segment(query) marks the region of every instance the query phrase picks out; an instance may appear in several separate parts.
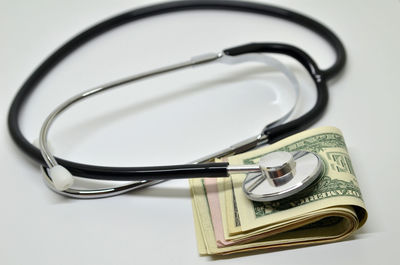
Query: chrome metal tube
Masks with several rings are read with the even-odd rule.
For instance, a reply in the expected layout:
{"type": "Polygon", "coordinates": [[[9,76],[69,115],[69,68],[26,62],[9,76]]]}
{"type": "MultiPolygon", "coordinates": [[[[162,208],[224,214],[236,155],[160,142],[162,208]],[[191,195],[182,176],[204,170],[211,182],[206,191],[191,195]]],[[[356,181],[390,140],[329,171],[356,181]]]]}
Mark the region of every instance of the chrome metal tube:
{"type": "Polygon", "coordinates": [[[71,106],[91,96],[104,92],[113,88],[146,78],[192,66],[211,62],[222,57],[222,54],[213,53],[195,57],[188,61],[183,62],[159,68],[139,74],[134,75],[111,82],[88,90],[78,94],[70,98],[55,109],[45,120],[41,128],[39,139],[39,144],[42,155],[46,163],[50,167],[54,167],[58,164],[52,153],[49,150],[47,140],[50,127],[56,118],[63,112],[71,106]]]}
{"type": "MultiPolygon", "coordinates": [[[[53,111],[46,119],[41,129],[39,139],[39,144],[42,155],[49,168],[59,165],[49,149],[47,140],[48,136],[48,132],[55,119],[63,112],[71,106],[89,97],[109,90],[128,83],[192,66],[218,61],[229,64],[253,61],[267,64],[281,71],[289,80],[293,85],[296,97],[292,106],[283,116],[268,125],[271,127],[277,126],[290,117],[297,105],[299,96],[299,85],[295,76],[281,63],[277,60],[263,54],[248,54],[236,56],[230,56],[222,54],[213,53],[194,57],[188,61],[160,68],[114,81],[78,94],[64,102],[53,111]]],[[[101,198],[108,197],[143,188],[166,181],[167,180],[148,180],[134,181],[120,186],[101,189],[76,189],[72,187],[62,191],[55,189],[47,168],[43,166],[41,168],[46,183],[51,190],[61,195],[69,197],[82,199],[101,198]]],[[[262,133],[258,135],[245,140],[220,151],[191,162],[192,164],[208,162],[217,158],[228,156],[250,150],[260,145],[268,142],[268,137],[262,133]]],[[[260,171],[259,167],[254,165],[230,166],[226,169],[232,173],[256,172],[260,171]]]]}

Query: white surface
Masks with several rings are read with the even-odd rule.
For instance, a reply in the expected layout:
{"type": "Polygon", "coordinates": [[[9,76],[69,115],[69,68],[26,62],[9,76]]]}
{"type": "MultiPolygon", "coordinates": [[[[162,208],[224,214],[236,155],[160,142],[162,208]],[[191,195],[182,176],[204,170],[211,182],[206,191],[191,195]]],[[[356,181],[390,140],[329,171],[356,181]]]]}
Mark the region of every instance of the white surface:
{"type": "MultiPolygon", "coordinates": [[[[330,103],[324,116],[315,126],[334,125],[343,131],[369,212],[369,218],[365,226],[352,238],[339,243],[223,258],[198,257],[196,246],[189,193],[186,181],[173,181],[136,193],[103,200],[71,200],[59,197],[47,189],[41,179],[38,166],[28,160],[13,144],[6,129],[6,114],[13,95],[35,67],[56,48],[72,36],[96,22],[128,9],[141,6],[153,1],[6,1],[2,0],[0,6],[0,33],[2,39],[0,53],[1,146],[2,190],[0,194],[0,262],[4,264],[200,264],[212,262],[224,264],[374,264],[395,264],[399,233],[398,190],[400,186],[397,165],[399,145],[398,133],[399,91],[400,4],[397,0],[377,1],[272,1],[314,17],[334,30],[344,42],[348,53],[348,63],[342,75],[330,84],[330,103]]],[[[285,91],[277,92],[271,82],[265,90],[265,79],[260,68],[217,68],[210,66],[168,76],[119,90],[72,109],[57,122],[51,137],[56,154],[76,161],[114,165],[149,165],[187,162],[254,134],[283,110],[275,107],[277,102],[284,101],[285,91]],[[202,82],[205,75],[211,79],[202,82]],[[219,125],[222,119],[227,125],[219,125]]],[[[310,53],[323,68],[333,62],[333,53],[323,41],[308,31],[284,22],[259,16],[221,12],[191,12],[164,16],[124,26],[93,41],[69,57],[44,80],[29,102],[21,119],[23,130],[30,140],[37,138],[41,122],[55,106],[78,91],[124,76],[189,58],[195,55],[256,41],[284,41],[300,46],[310,53]]],[[[313,97],[311,83],[293,63],[303,86],[303,104],[308,107],[313,97]]],[[[275,84],[283,81],[276,77],[275,84]]]]}

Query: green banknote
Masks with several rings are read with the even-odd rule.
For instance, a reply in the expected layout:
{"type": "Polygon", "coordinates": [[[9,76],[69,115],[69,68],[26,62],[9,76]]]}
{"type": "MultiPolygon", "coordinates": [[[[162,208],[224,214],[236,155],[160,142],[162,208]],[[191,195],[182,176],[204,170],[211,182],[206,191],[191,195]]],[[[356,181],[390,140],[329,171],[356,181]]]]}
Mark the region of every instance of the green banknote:
{"type": "Polygon", "coordinates": [[[331,127],[324,127],[303,132],[270,146],[229,158],[230,164],[250,164],[257,163],[260,157],[275,150],[283,150],[288,151],[305,150],[314,152],[320,155],[324,164],[324,172],[317,182],[302,192],[289,198],[269,203],[255,202],[247,199],[241,189],[245,174],[218,180],[218,200],[206,192],[212,190],[206,187],[204,180],[190,180],[196,232],[200,254],[226,254],[257,249],[310,244],[336,241],[347,237],[359,228],[366,221],[367,215],[358,184],[342,134],[338,129],[331,127]],[[219,214],[215,212],[215,208],[219,210],[219,214]]]}
{"type": "Polygon", "coordinates": [[[285,218],[292,218],[298,214],[301,215],[304,211],[308,212],[332,206],[345,205],[351,205],[356,212],[361,224],[365,223],[366,217],[365,207],[359,187],[344,140],[342,133],[338,129],[331,127],[325,127],[307,131],[288,138],[273,145],[251,152],[230,158],[229,161],[232,164],[252,164],[257,163],[260,157],[270,152],[279,150],[286,151],[295,151],[302,150],[314,152],[320,156],[324,164],[324,171],[318,181],[305,190],[291,197],[270,203],[256,202],[247,199],[241,189],[243,180],[245,175],[232,177],[235,202],[240,219],[242,231],[250,230],[262,226],[272,224],[277,221],[281,222],[285,218]]]}

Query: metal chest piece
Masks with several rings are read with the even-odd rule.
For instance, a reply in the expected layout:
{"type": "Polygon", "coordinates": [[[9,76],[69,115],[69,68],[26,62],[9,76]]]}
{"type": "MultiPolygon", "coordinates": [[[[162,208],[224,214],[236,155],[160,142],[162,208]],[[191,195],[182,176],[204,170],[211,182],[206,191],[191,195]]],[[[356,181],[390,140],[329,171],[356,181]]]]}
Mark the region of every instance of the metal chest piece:
{"type": "Polygon", "coordinates": [[[255,201],[273,201],[285,198],[297,193],[309,186],[312,183],[320,176],[323,170],[323,164],[321,158],[317,155],[311,152],[303,151],[292,152],[278,151],[276,152],[270,153],[262,157],[259,162],[260,172],[254,173],[248,173],[243,183],[242,187],[244,192],[249,199],[255,201]]]}

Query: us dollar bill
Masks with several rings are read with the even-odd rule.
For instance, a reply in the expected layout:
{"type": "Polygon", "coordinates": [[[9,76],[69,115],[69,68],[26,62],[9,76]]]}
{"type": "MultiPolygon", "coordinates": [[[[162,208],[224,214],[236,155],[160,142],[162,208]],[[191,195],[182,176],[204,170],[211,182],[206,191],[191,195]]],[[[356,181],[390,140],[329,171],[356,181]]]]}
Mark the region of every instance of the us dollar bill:
{"type": "Polygon", "coordinates": [[[358,184],[342,134],[338,129],[331,127],[325,127],[304,132],[288,138],[273,145],[240,155],[228,159],[231,164],[250,164],[257,163],[260,157],[270,152],[277,150],[291,151],[302,150],[311,151],[320,155],[324,163],[325,170],[317,182],[297,195],[281,200],[269,203],[255,202],[247,199],[241,189],[245,175],[241,175],[218,180],[218,201],[208,199],[207,188],[204,180],[190,180],[196,232],[200,254],[226,254],[257,249],[310,244],[335,241],[345,238],[362,226],[366,219],[367,215],[358,184]],[[215,202],[219,206],[221,213],[216,216],[215,209],[215,202]]]}
{"type": "Polygon", "coordinates": [[[323,162],[324,168],[322,175],[315,184],[294,196],[284,199],[272,202],[261,202],[251,201],[246,197],[242,191],[242,185],[245,175],[237,176],[232,177],[232,181],[235,200],[233,203],[237,205],[238,213],[240,219],[242,231],[250,230],[258,227],[280,222],[285,219],[300,215],[304,213],[332,206],[343,205],[350,205],[355,208],[361,225],[365,222],[366,216],[365,206],[363,201],[362,196],[347,149],[342,133],[337,129],[333,127],[325,127],[306,131],[288,138],[273,145],[237,156],[228,159],[230,164],[251,164],[258,163],[259,158],[268,153],[279,150],[292,152],[301,150],[313,152],[319,155],[323,162]]]}

